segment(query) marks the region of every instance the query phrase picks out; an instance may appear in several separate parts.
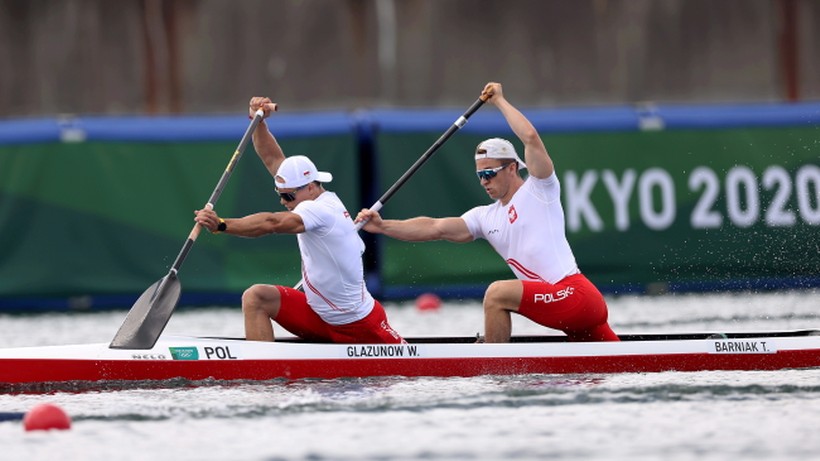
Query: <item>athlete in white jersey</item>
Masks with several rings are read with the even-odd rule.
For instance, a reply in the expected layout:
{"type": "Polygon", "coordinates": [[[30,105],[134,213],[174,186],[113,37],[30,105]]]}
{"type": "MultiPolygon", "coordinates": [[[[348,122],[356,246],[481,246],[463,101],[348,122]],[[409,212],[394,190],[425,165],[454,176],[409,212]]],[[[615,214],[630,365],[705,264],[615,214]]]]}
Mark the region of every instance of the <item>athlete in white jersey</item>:
{"type": "Polygon", "coordinates": [[[301,217],[306,231],[297,234],[302,261],[303,280],[308,303],[319,316],[329,324],[336,325],[351,323],[365,317],[372,309],[374,301],[364,284],[361,256],[364,251],[364,244],[360,238],[349,214],[335,193],[326,190],[314,200],[301,201],[292,211],[301,217]]]}
{"type": "Polygon", "coordinates": [[[476,174],[482,186],[495,203],[470,209],[460,217],[438,218],[420,217],[404,220],[383,220],[376,211],[362,210],[355,221],[366,221],[365,230],[408,241],[445,240],[455,242],[468,242],[480,238],[486,239],[512,269],[516,279],[495,281],[486,290],[483,301],[485,317],[485,341],[490,342],[508,342],[511,336],[511,311],[520,314],[542,325],[564,331],[571,341],[618,341],[618,336],[609,328],[607,306],[600,292],[579,270],[566,237],[563,211],[560,200],[560,185],[552,162],[538,133],[526,117],[504,98],[500,83],[489,82],[481,94],[501,111],[512,130],[524,145],[525,163],[518,156],[511,142],[498,138],[487,139],[478,145],[475,155],[476,174]],[[530,175],[525,181],[518,172],[525,167],[530,175]]]}
{"type": "MultiPolygon", "coordinates": [[[[211,209],[196,210],[195,221],[215,233],[221,232],[244,237],[258,237],[270,234],[296,234],[301,255],[304,292],[286,286],[261,284],[253,285],[244,292],[242,300],[247,340],[275,340],[271,319],[298,337],[314,341],[354,343],[399,343],[404,341],[389,325],[383,306],[371,296],[365,285],[362,260],[364,245],[349,214],[336,194],[324,189],[323,184],[332,181],[331,173],[318,171],[312,161],[304,156],[286,157],[263,121],[253,134],[254,147],[272,175],[282,204],[288,211],[255,213],[241,218],[222,219],[211,209]]],[[[250,114],[262,108],[267,117],[276,106],[267,98],[255,97],[250,100],[250,114]]]]}
{"type": "MultiPolygon", "coordinates": [[[[539,179],[529,175],[525,182],[506,205],[499,200],[490,205],[476,207],[461,215],[473,237],[486,239],[506,262],[519,280],[547,281],[554,284],[568,276],[579,273],[575,259],[566,237],[564,217],[560,199],[560,185],[554,173],[546,179],[539,179]],[[551,248],[550,258],[545,258],[543,248],[551,248]]],[[[484,147],[489,147],[489,143],[496,143],[501,141],[493,139],[485,142],[484,147]]]]}

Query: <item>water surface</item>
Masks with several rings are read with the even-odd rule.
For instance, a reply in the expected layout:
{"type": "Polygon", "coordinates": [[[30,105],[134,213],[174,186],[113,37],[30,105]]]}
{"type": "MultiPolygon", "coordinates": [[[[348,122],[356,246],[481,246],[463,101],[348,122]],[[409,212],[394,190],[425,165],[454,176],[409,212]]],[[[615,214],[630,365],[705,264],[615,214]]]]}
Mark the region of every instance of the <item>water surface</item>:
{"type": "MultiPolygon", "coordinates": [[[[74,419],[72,430],[26,433],[19,422],[0,422],[1,459],[120,460],[450,460],[476,459],[639,460],[816,459],[820,449],[820,369],[771,372],[673,372],[644,374],[488,376],[468,378],[390,378],[225,383],[213,382],[197,388],[179,382],[146,389],[118,389],[26,395],[0,395],[0,411],[25,412],[35,404],[48,401],[62,406],[74,419]]],[[[655,332],[738,331],[820,328],[818,291],[610,298],[611,322],[617,333],[655,332]]],[[[0,315],[0,347],[98,342],[109,342],[124,317],[124,312],[75,314],[0,315]]],[[[476,302],[448,303],[436,312],[419,312],[410,303],[386,305],[392,325],[405,336],[474,335],[482,330],[481,306],[476,302]]],[[[169,333],[242,337],[242,319],[238,308],[178,309],[167,328],[169,333]]],[[[516,317],[513,332],[522,334],[545,333],[544,329],[516,317]]]]}

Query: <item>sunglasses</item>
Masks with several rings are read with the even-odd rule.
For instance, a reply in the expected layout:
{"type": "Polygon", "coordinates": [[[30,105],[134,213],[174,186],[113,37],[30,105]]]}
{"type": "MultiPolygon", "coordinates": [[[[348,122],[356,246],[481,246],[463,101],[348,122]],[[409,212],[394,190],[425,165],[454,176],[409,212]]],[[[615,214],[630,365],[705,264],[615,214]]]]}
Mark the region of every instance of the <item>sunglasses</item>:
{"type": "Polygon", "coordinates": [[[310,183],[297,187],[290,192],[281,192],[277,189],[275,189],[278,194],[280,198],[287,202],[291,202],[295,200],[295,195],[298,191],[307,187],[310,183]]]}
{"type": "Polygon", "coordinates": [[[512,163],[508,163],[491,169],[485,169],[476,171],[476,174],[479,180],[490,180],[497,176],[498,172],[499,172],[511,164],[512,163]]]}

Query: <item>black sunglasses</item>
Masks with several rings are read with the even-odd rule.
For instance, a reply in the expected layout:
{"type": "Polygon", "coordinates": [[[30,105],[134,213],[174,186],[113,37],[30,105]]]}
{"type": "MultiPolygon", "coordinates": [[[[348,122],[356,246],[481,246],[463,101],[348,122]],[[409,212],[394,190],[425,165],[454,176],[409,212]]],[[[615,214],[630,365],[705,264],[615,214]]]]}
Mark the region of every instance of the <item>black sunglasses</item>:
{"type": "Polygon", "coordinates": [[[278,194],[280,198],[287,202],[291,202],[295,200],[295,195],[298,191],[307,187],[310,183],[294,188],[292,192],[281,192],[277,189],[275,189],[278,194]]]}

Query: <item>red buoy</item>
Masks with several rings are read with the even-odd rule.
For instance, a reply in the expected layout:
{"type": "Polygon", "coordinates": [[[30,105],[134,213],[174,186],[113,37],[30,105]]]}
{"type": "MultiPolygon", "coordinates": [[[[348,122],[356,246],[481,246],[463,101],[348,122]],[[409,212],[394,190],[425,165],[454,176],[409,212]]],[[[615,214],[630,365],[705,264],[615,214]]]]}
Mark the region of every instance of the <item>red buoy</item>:
{"type": "Polygon", "coordinates": [[[417,309],[424,311],[432,310],[436,310],[440,308],[442,303],[441,299],[435,294],[431,293],[425,293],[417,297],[415,304],[417,309]]]}
{"type": "Polygon", "coordinates": [[[36,405],[26,413],[23,419],[24,427],[26,431],[43,430],[52,430],[50,429],[65,430],[70,429],[71,425],[71,419],[59,406],[48,403],[45,403],[36,405]]]}

